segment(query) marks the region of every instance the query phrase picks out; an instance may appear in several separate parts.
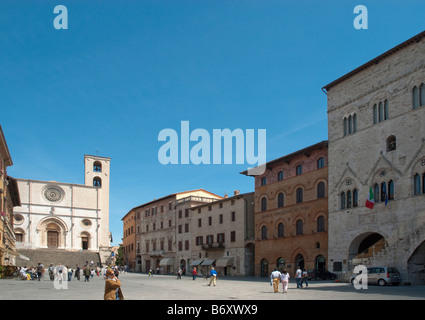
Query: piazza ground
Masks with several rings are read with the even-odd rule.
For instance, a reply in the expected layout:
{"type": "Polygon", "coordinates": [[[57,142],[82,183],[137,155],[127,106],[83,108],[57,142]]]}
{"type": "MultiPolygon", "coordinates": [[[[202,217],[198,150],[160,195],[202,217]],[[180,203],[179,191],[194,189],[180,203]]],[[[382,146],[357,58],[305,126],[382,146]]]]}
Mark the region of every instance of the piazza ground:
{"type": "MultiPolygon", "coordinates": [[[[278,293],[274,293],[267,278],[218,278],[216,287],[209,287],[207,281],[200,277],[195,280],[188,276],[184,276],[179,281],[175,276],[165,275],[155,275],[151,277],[145,274],[133,273],[119,275],[122,285],[122,290],[126,300],[227,300],[231,301],[242,300],[347,300],[425,300],[425,286],[391,286],[381,287],[369,285],[367,290],[356,290],[351,284],[328,281],[309,281],[309,288],[297,289],[295,281],[291,279],[288,289],[288,293],[283,294],[281,285],[278,293]]],[[[104,281],[102,277],[95,276],[88,282],[84,282],[83,276],[79,282],[73,279],[68,284],[68,289],[55,289],[54,283],[46,278],[41,281],[28,281],[17,279],[0,279],[0,300],[103,300],[104,288],[104,281]]]]}

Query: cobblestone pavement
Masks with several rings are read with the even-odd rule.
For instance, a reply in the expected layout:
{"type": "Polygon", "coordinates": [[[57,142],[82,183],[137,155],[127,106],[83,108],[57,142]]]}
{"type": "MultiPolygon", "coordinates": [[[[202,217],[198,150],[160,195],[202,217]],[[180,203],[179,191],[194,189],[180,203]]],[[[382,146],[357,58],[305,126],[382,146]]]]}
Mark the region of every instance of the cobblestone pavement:
{"type": "MultiPolygon", "coordinates": [[[[145,274],[128,273],[119,275],[122,285],[122,290],[126,300],[259,300],[395,300],[425,300],[425,286],[391,286],[381,287],[369,285],[367,290],[357,290],[351,285],[347,283],[338,283],[330,281],[310,281],[308,288],[297,289],[293,278],[288,287],[288,293],[283,294],[281,285],[278,293],[274,293],[269,281],[264,278],[219,278],[215,287],[208,286],[208,282],[200,277],[193,281],[191,277],[183,277],[178,281],[175,276],[161,275],[155,275],[151,277],[145,274]]],[[[0,279],[0,300],[102,300],[104,291],[104,280],[100,277],[95,276],[88,282],[84,282],[83,276],[79,282],[73,278],[66,289],[56,289],[53,282],[47,279],[39,281],[28,281],[16,279],[0,279]]]]}

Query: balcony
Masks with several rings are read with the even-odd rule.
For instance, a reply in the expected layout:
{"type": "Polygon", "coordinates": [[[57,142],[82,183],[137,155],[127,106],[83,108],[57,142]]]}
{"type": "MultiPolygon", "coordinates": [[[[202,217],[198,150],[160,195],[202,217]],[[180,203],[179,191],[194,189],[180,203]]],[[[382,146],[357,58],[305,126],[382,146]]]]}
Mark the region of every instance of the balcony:
{"type": "Polygon", "coordinates": [[[150,251],[149,252],[149,256],[154,257],[159,257],[164,255],[164,250],[152,250],[150,251]]]}
{"type": "Polygon", "coordinates": [[[224,242],[220,242],[218,243],[214,243],[206,244],[202,245],[202,249],[206,251],[223,250],[224,250],[225,247],[224,242]]]}

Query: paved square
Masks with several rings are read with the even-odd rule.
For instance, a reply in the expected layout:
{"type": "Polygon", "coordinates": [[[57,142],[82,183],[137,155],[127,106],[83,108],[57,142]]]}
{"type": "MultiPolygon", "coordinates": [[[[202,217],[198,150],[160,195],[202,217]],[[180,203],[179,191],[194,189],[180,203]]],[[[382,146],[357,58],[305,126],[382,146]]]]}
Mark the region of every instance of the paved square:
{"type": "MultiPolygon", "coordinates": [[[[328,281],[309,281],[309,288],[297,289],[294,280],[290,281],[287,293],[283,294],[281,284],[278,293],[274,293],[269,281],[264,278],[218,278],[216,287],[207,286],[209,282],[200,277],[195,280],[188,276],[184,276],[179,281],[175,276],[165,275],[155,275],[151,277],[145,274],[129,273],[120,274],[119,278],[122,284],[122,290],[126,300],[254,300],[266,300],[270,301],[277,300],[412,300],[425,299],[425,286],[391,286],[381,287],[369,285],[367,290],[356,290],[351,284],[328,281]]],[[[28,281],[17,279],[0,279],[0,300],[103,300],[104,288],[104,278],[95,276],[88,282],[84,282],[83,276],[79,282],[74,278],[68,284],[68,289],[55,289],[54,283],[47,278],[41,281],[28,281]]]]}

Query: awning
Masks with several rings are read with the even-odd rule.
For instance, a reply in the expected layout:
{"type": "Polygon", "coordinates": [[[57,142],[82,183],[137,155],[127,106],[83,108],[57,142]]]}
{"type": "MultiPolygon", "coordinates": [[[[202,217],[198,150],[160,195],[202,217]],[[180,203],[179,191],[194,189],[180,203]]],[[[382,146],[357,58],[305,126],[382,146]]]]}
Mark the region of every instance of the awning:
{"type": "Polygon", "coordinates": [[[160,262],[160,266],[173,266],[174,264],[174,259],[172,258],[163,258],[160,262]]]}
{"type": "Polygon", "coordinates": [[[233,257],[221,257],[223,258],[218,259],[216,263],[216,267],[224,267],[233,266],[233,257]]]}
{"type": "Polygon", "coordinates": [[[189,265],[192,266],[197,266],[201,264],[203,260],[204,259],[197,259],[199,260],[195,260],[189,265]]]}
{"type": "Polygon", "coordinates": [[[216,261],[214,260],[205,260],[200,264],[203,266],[207,266],[211,265],[216,261]]]}

